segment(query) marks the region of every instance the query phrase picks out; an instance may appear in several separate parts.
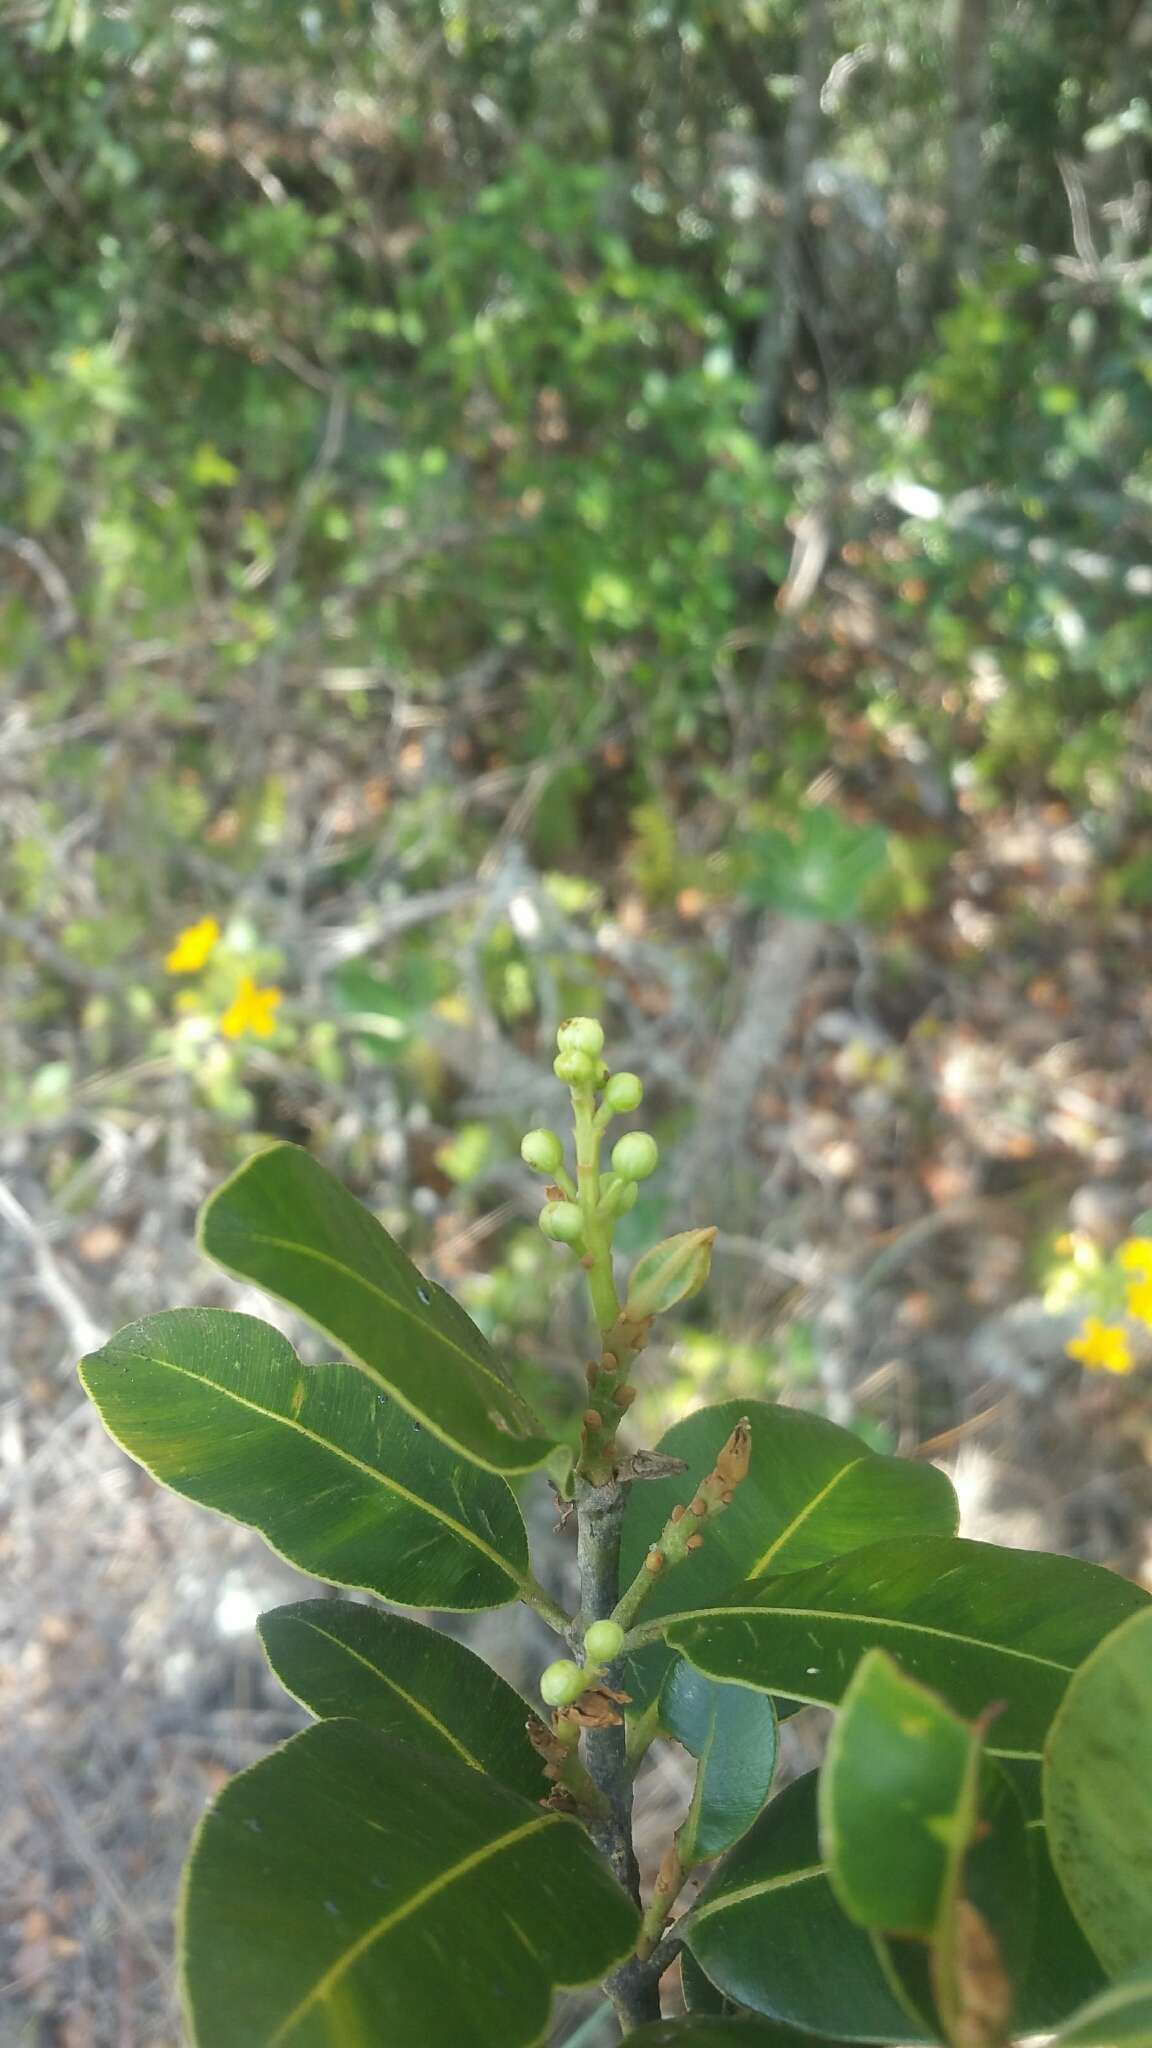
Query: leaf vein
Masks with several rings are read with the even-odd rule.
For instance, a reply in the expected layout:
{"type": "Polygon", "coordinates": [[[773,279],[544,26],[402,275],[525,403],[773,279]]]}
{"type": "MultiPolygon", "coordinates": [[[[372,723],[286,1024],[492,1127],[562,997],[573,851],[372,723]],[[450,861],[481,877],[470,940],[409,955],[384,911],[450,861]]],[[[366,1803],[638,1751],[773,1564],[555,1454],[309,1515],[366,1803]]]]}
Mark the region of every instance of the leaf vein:
{"type": "Polygon", "coordinates": [[[365,1655],[309,1618],[297,1617],[301,1624],[359,1663],[393,1691],[411,1708],[443,1737],[470,1767],[482,1771],[483,1767],[479,1760],[429,1708],[365,1655]]]}
{"type": "Polygon", "coordinates": [[[384,1915],[363,1933],[321,1977],[270,2037],[269,2048],[278,2048],[317,2002],[329,1997],[332,1990],[367,1950],[447,1888],[514,1844],[560,1821],[560,1814],[549,1814],[534,1818],[478,1849],[432,1879],[391,1912],[384,1915]]]}
{"type": "Polygon", "coordinates": [[[807,1503],[770,1545],[748,1574],[749,1579],[756,1579],[762,1575],[769,1561],[790,1539],[815,1510],[822,1504],[845,1477],[866,1462],[866,1455],[861,1455],[844,1464],[807,1503]]]}
{"type": "Polygon", "coordinates": [[[771,1892],[824,1876],[826,1872],[826,1864],[821,1863],[761,1880],[695,1908],[691,1915],[693,1927],[724,1910],[771,1892]]]}
{"type": "Polygon", "coordinates": [[[1076,1666],[1037,1653],[921,1622],[891,1616],[813,1608],[727,1606],[690,1610],[661,1618],[652,1628],[668,1634],[675,1625],[709,1619],[742,1619],[750,1623],[759,1617],[777,1616],[816,1622],[845,1622],[907,1631],[994,1652],[1069,1674],[1076,1666]]]}
{"type": "MultiPolygon", "coordinates": [[[[288,1240],[250,1230],[247,1235],[251,1242],[313,1260],[329,1267],[347,1281],[354,1283],[421,1328],[427,1327],[423,1318],[403,1301],[334,1256],[305,1243],[288,1240]]],[[[436,1339],[491,1381],[506,1402],[511,1400],[512,1391],[504,1377],[481,1357],[468,1350],[442,1330],[436,1329],[436,1339]]],[[[335,1331],[329,1331],[336,1341],[343,1341],[335,1331]]]]}
{"type": "Polygon", "coordinates": [[[363,1474],[372,1481],[438,1522],[490,1559],[514,1583],[520,1583],[520,1576],[499,1553],[471,1530],[431,1502],[414,1493],[393,1477],[368,1464],[340,1445],[321,1436],[290,1416],[266,1407],[233,1389],[166,1358],[153,1358],[152,1363],[208,1388],[243,1408],[294,1431],[363,1474]]]}

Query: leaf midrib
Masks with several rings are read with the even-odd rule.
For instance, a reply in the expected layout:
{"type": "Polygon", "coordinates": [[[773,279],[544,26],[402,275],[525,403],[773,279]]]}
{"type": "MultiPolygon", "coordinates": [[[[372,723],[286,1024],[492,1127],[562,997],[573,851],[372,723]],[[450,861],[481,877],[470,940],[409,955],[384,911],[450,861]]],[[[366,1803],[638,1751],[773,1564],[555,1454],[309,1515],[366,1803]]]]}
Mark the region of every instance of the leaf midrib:
{"type": "Polygon", "coordinates": [[[760,1880],[697,1907],[691,1913],[691,1924],[693,1929],[706,1920],[726,1910],[771,1892],[827,1875],[827,1865],[822,1861],[814,1865],[778,1874],[770,1878],[760,1880]]]}
{"type": "Polygon", "coordinates": [[[151,1356],[148,1361],[158,1368],[189,1379],[269,1421],[294,1431],[359,1472],[385,1490],[393,1493],[413,1507],[441,1524],[494,1563],[513,1584],[521,1584],[522,1577],[499,1552],[468,1528],[431,1502],[412,1492],[397,1480],[366,1463],[336,1443],[319,1435],[293,1418],[271,1409],[202,1374],[163,1358],[151,1356]]]}
{"type": "MultiPolygon", "coordinates": [[[[243,1233],[249,1242],[313,1260],[330,1268],[347,1281],[353,1282],[418,1327],[425,1335],[429,1326],[422,1317],[405,1302],[336,1257],[304,1242],[288,1240],[255,1230],[246,1228],[243,1233]]],[[[481,1357],[466,1348],[438,1327],[433,1333],[436,1340],[488,1379],[506,1403],[514,1400],[513,1392],[504,1377],[481,1357]]],[[[338,1341],[344,1341],[336,1331],[327,1330],[338,1341]]],[[[290,1297],[282,1296],[292,1306],[298,1306],[290,1297]]],[[[211,1255],[219,1263],[224,1263],[214,1251],[211,1255]]],[[[316,1320],[309,1311],[303,1310],[310,1320],[316,1320]]],[[[263,1287],[269,1283],[258,1281],[263,1287]]]]}
{"type": "Polygon", "coordinates": [[[728,1605],[687,1611],[663,1617],[651,1626],[654,1632],[669,1633],[676,1625],[710,1619],[765,1619],[771,1616],[814,1621],[847,1622],[860,1626],[870,1625],[902,1630],[1008,1656],[1069,1674],[1078,1666],[1009,1645],[944,1629],[922,1622],[868,1612],[842,1612],[821,1607],[745,1606],[728,1605]]]}
{"type": "Polygon", "coordinates": [[[471,1768],[483,1772],[483,1764],[426,1705],[402,1686],[368,1657],[341,1638],[307,1617],[295,1616],[298,1625],[308,1629],[360,1664],[400,1697],[404,1702],[441,1735],[471,1768]]]}
{"type": "Polygon", "coordinates": [[[846,1462],[806,1504],[769,1546],[747,1575],[750,1581],[762,1576],[768,1563],[791,1538],[816,1509],[821,1505],[848,1474],[866,1463],[869,1453],[864,1453],[846,1462]]]}
{"type": "Polygon", "coordinates": [[[316,2003],[325,1998],[346,1973],[368,1949],[451,1885],[512,1845],[560,1821],[562,1815],[551,1813],[535,1817],[475,1851],[432,1879],[399,1906],[372,1924],[316,1982],[269,2039],[268,2048],[278,2048],[316,2003]]]}

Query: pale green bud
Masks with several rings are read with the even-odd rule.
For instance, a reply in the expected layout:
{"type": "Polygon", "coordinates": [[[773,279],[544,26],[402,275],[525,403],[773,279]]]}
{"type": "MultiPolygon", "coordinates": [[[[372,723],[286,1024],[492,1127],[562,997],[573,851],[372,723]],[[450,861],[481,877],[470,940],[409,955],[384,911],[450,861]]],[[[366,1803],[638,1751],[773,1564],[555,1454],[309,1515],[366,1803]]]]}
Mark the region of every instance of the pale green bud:
{"type": "Polygon", "coordinates": [[[586,1017],[573,1017],[560,1025],[557,1035],[557,1043],[561,1052],[576,1051],[583,1053],[594,1059],[598,1059],[603,1049],[605,1038],[603,1029],[597,1020],[586,1017]]]}
{"type": "Polygon", "coordinates": [[[640,1259],[630,1277],[625,1304],[625,1314],[630,1320],[639,1321],[663,1312],[699,1291],[708,1278],[716,1228],[686,1231],[659,1243],[640,1259]]]}
{"type": "Polygon", "coordinates": [[[539,1227],[545,1236],[555,1242],[573,1245],[579,1242],[583,1233],[584,1221],[582,1213],[578,1205],[569,1201],[559,1201],[547,1205],[540,1214],[539,1227]]]}
{"type": "Polygon", "coordinates": [[[587,1679],[585,1672],[573,1660],[560,1659],[548,1666],[541,1676],[540,1685],[541,1696],[547,1704],[553,1707],[562,1707],[574,1703],[586,1689],[587,1679]]]}
{"type": "Polygon", "coordinates": [[[614,1148],[611,1157],[612,1168],[624,1179],[633,1182],[647,1178],[655,1170],[659,1157],[658,1148],[653,1137],[647,1132],[632,1132],[620,1138],[614,1148]]]}
{"type": "Polygon", "coordinates": [[[597,1069],[595,1059],[577,1049],[560,1051],[553,1063],[553,1070],[557,1078],[573,1089],[590,1089],[595,1085],[597,1069]]]}
{"type": "Polygon", "coordinates": [[[520,1149],[522,1159],[534,1172],[552,1175],[563,1165],[564,1153],[562,1142],[556,1133],[545,1127],[529,1131],[523,1138],[520,1149]]]}
{"type": "Polygon", "coordinates": [[[611,1076],[604,1088],[603,1103],[614,1114],[626,1114],[638,1108],[643,1098],[643,1084],[635,1073],[624,1071],[611,1076]]]}
{"type": "Polygon", "coordinates": [[[610,1664],[619,1654],[625,1641],[625,1633],[618,1623],[607,1619],[593,1623],[586,1632],[584,1638],[585,1653],[590,1662],[599,1665],[610,1664]]]}

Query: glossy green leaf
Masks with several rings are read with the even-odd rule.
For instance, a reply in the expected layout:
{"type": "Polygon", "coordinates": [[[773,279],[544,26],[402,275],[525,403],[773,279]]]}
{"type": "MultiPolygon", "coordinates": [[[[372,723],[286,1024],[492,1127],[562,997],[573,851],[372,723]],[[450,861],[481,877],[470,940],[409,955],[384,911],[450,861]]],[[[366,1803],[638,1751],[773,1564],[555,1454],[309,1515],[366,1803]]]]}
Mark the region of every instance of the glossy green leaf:
{"type": "Polygon", "coordinates": [[[353,1722],[325,1720],[228,1784],[197,1831],[186,1875],[182,1915],[186,2009],[194,2048],[459,2048],[521,2048],[542,2038],[553,1988],[600,1978],[631,1947],[639,1917],[576,1822],[532,1804],[459,1761],[415,1749],[353,1722]]]}
{"type": "Polygon", "coordinates": [[[257,1627],[270,1665],[285,1689],[320,1719],[350,1718],[410,1744],[463,1762],[529,1798],[542,1798],[548,1790],[541,1758],[527,1738],[526,1723],[536,1717],[518,1693],[464,1644],[404,1617],[345,1601],[317,1599],[283,1606],[261,1616],[257,1627]]]}
{"type": "Polygon", "coordinates": [[[628,2035],[621,2048],[829,2048],[826,2039],[754,2018],[698,2015],[648,2025],[628,2035]]]}
{"type": "Polygon", "coordinates": [[[203,1250],[230,1272],[252,1281],[300,1312],[341,1346],[362,1370],[443,1440],[472,1461],[498,1472],[522,1472],[542,1463],[551,1448],[481,1333],[451,1296],[420,1273],[373,1215],[303,1149],[278,1143],[246,1162],[205,1205],[199,1225],[203,1250]]]}
{"type": "Polygon", "coordinates": [[[1106,1977],[1071,1910],[1053,1866],[1043,1822],[1042,1777],[1039,1761],[1004,1760],[1002,1767],[1013,1783],[1025,1814],[1032,1859],[1036,1906],[1033,1936],[1028,1962],[1018,1985],[1017,2004],[1018,2032],[1049,2032],[1105,1987],[1106,1977]]]}
{"type": "Polygon", "coordinates": [[[712,1984],[737,2003],[788,2025],[845,2040],[905,2044],[933,2038],[907,2007],[885,1972],[870,1934],[846,1918],[831,1888],[818,1843],[815,1772],[793,1782],[769,1805],[749,1833],[723,1861],[677,1929],[712,1984]]]}
{"type": "MultiPolygon", "coordinates": [[[[922,2015],[931,2009],[926,1967],[908,1968],[916,1942],[878,1943],[844,1915],[831,1888],[817,1834],[816,1773],[779,1794],[744,1841],[718,1867],[700,1901],[725,1898],[728,1904],[694,1939],[695,1912],[682,1923],[690,1947],[681,1961],[689,2010],[720,2013],[725,1992],[735,2005],[759,2005],[784,2019],[849,2037],[854,2024],[866,2029],[860,2038],[935,2038],[935,2027],[922,2015]],[[830,1999],[821,1985],[822,1969],[834,1975],[842,1952],[867,1992],[872,2021],[855,2020],[847,2004],[830,1999]],[[820,1944],[811,1969],[800,1967],[809,1926],[820,1944]],[[768,1948],[788,1967],[777,1984],[766,1966],[768,1948]],[[894,2033],[876,2034],[886,2011],[894,2033]],[[906,2015],[909,1999],[920,2016],[915,2025],[906,2015]],[[762,1975],[757,1944],[763,1944],[764,1967],[762,1975]]],[[[1098,1990],[1104,1980],[1061,1895],[1048,1859],[1042,1824],[1034,1818],[1023,1825],[1032,1865],[1032,1881],[1021,1881],[1017,1841],[974,1874],[973,1893],[983,1910],[990,1910],[1007,1938],[1010,1968],[1017,1983],[1015,2026],[1020,2035],[1050,2030],[1098,1990]],[[1033,1892],[1037,1911],[1026,1911],[1033,1892]]],[[[1022,1767],[1013,1764],[997,1771],[997,1780],[1011,1772],[1015,1825],[1025,1820],[1018,1781],[1022,1767]]]]}
{"type": "Polygon", "coordinates": [[[1077,1672],[1051,1729],[1045,1754],[1044,1811],[1053,1861],[1076,1916],[1105,1967],[1115,1976],[1136,1969],[1152,1959],[1152,1610],[1144,1610],[1110,1635],[1077,1672]]]}
{"type": "Polygon", "coordinates": [[[967,2039],[966,2010],[976,1981],[982,2002],[998,1998],[1005,2026],[1014,2006],[1013,1985],[1030,1951],[1034,1905],[1034,1875],[1024,1810],[1010,1781],[982,1756],[982,1728],[955,1715],[938,1694],[910,1679],[886,1652],[877,1648],[863,1657],[843,1698],[819,1781],[820,1840],[834,1892],[850,1918],[873,1931],[882,1963],[929,2029],[949,2040],[967,2039]]]}
{"type": "MultiPolygon", "coordinates": [[[[709,1524],[703,1548],[648,1593],[641,1620],[719,1599],[748,1578],[759,1580],[831,1559],[882,1536],[953,1535],[957,1524],[957,1501],[948,1479],[935,1468],[874,1453],[860,1438],[821,1417],[774,1403],[731,1401],[695,1412],[671,1427],[659,1441],[659,1452],[686,1460],[685,1474],[635,1485],[626,1511],[622,1541],[622,1571],[626,1585],[676,1505],[688,1501],[742,1415],[750,1419],[752,1448],[748,1473],[725,1512],[709,1524]]],[[[666,1652],[628,1661],[624,1682],[638,1710],[654,1699],[674,1659],[666,1652]]]]}
{"type": "Polygon", "coordinates": [[[684,1947],[679,1955],[679,1972],[684,2005],[689,2014],[713,2017],[729,2016],[737,2012],[736,2004],[724,1996],[708,1979],[690,1951],[684,1947]]]}
{"type": "Polygon", "coordinates": [[[993,1754],[1036,1756],[1073,1671],[1114,1626],[1149,1603],[1149,1595],[1102,1568],[1062,1557],[1005,1549],[958,1539],[925,1536],[916,1541],[881,1541],[817,1567],[743,1587],[711,1606],[664,1619],[656,1627],[706,1675],[821,1704],[838,1704],[862,1654],[874,1647],[886,1647],[910,1675],[939,1690],[959,1714],[972,1718],[998,1707],[986,1744],[993,1754]]]}
{"type": "Polygon", "coordinates": [[[751,1826],[769,1796],[777,1755],[776,1714],[770,1697],[744,1687],[723,1685],[704,1677],[682,1660],[678,1659],[661,1692],[659,1724],[697,1759],[698,1767],[691,1807],[676,1837],[684,1869],[723,1853],[751,1826]]]}
{"type": "Polygon", "coordinates": [[[1147,1964],[1110,1987],[1074,2016],[1058,2034],[1051,2048],[1152,2048],[1152,1964],[1147,1964]]]}
{"type": "Polygon", "coordinates": [[[951,1536],[956,1531],[958,1510],[955,1495],[945,1475],[933,1467],[877,1454],[852,1433],[817,1415],[771,1403],[730,1401],[693,1413],[671,1427],[658,1442],[658,1452],[686,1460],[685,1474],[634,1485],[625,1516],[622,1540],[622,1575],[627,1584],[676,1505],[688,1502],[738,1421],[746,1414],[752,1427],[749,1470],[724,1513],[709,1524],[703,1548],[649,1593],[642,1619],[709,1602],[745,1580],[762,1580],[832,1559],[881,1537],[951,1536]]]}
{"type": "Polygon", "coordinates": [[[874,1649],[862,1658],[843,1698],[820,1777],[820,1842],[836,1897],[849,1916],[863,1926],[926,1939],[934,1937],[953,1900],[977,1823],[981,1750],[981,1729],[955,1716],[936,1693],[908,1678],[886,1652],[874,1649]]]}
{"type": "MultiPolygon", "coordinates": [[[[990,2006],[998,2000],[1004,2026],[1020,2008],[1016,1989],[1027,1969],[1033,1942],[1036,1897],[1034,1864],[1024,1811],[1014,1786],[1000,1767],[985,1757],[980,1764],[978,1795],[967,1812],[942,1815],[945,1828],[954,1829],[959,1838],[941,1876],[937,1916],[930,1941],[873,1933],[883,1964],[928,2029],[953,2042],[969,2038],[973,2031],[968,2017],[974,1994],[987,2026],[991,2018],[990,2006]]],[[[887,1857],[889,1836],[883,1836],[883,1857],[887,1857]]]]}
{"type": "Polygon", "coordinates": [[[1018,2031],[1030,2033],[1050,2031],[1105,1985],[1106,1977],[1071,1910],[1053,1866],[1043,1822],[1033,1819],[1027,1826],[1032,1855],[1036,1906],[1031,1953],[1017,1989],[1016,2012],[1018,2031]]]}
{"type": "Polygon", "coordinates": [[[460,1459],[347,1363],[303,1367],[286,1338],[258,1319],[228,1311],[198,1308],[160,1313],[127,1327],[81,1364],[80,1377],[112,1437],[158,1479],[175,1491],[257,1529],[281,1556],[330,1583],[369,1590],[404,1606],[457,1610],[498,1606],[516,1597],[528,1563],[527,1535],[516,1499],[505,1481],[460,1459]]]}

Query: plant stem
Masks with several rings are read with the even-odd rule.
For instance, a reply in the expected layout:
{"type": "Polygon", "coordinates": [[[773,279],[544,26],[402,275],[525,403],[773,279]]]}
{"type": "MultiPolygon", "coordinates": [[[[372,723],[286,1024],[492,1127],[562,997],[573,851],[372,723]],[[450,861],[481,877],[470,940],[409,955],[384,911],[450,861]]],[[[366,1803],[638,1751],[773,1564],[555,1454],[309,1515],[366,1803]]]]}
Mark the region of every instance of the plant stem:
{"type": "MultiPolygon", "coordinates": [[[[700,1483],[690,1503],[677,1505],[610,1618],[627,1630],[654,1584],[670,1569],[681,1564],[704,1543],[704,1530],[713,1518],[724,1511],[747,1472],[751,1443],[750,1427],[746,1417],[741,1419],[720,1451],[714,1468],[700,1483]]],[[[629,1648],[639,1647],[640,1631],[635,1631],[629,1648]]]]}
{"type": "Polygon", "coordinates": [[[626,1749],[629,1765],[634,1774],[659,1730],[659,1700],[654,1700],[639,1715],[633,1716],[626,1730],[626,1749]]]}
{"type": "Polygon", "coordinates": [[[634,1579],[619,1601],[611,1616],[626,1632],[630,1629],[635,1614],[656,1583],[656,1575],[649,1571],[646,1565],[642,1564],[634,1579]]]}
{"type": "Polygon", "coordinates": [[[644,1912],[641,1930],[637,1945],[637,1955],[646,1960],[656,1948],[675,1903],[686,1882],[687,1873],[681,1861],[678,1839],[670,1844],[657,1875],[649,1903],[644,1912]]]}
{"type": "Polygon", "coordinates": [[[560,1636],[567,1637],[572,1625],[572,1619],[547,1592],[529,1570],[517,1576],[518,1597],[541,1616],[544,1621],[560,1636]]]}
{"type": "Polygon", "coordinates": [[[643,1625],[628,1632],[622,1654],[626,1658],[639,1650],[662,1640],[670,1621],[675,1620],[677,1616],[664,1616],[657,1620],[643,1625]]]}
{"type": "Polygon", "coordinates": [[[611,1249],[611,1225],[596,1212],[600,1193],[599,1158],[601,1137],[591,1095],[573,1092],[573,1104],[577,1167],[577,1196],[584,1220],[584,1240],[587,1258],[586,1270],[593,1311],[602,1334],[610,1331],[620,1316],[620,1305],[615,1286],[611,1249]]]}
{"type": "MultiPolygon", "coordinates": [[[[630,1486],[616,1481],[597,1487],[578,1481],[577,1502],[581,1613],[576,1627],[581,1637],[591,1623],[611,1616],[619,1588],[619,1556],[621,1525],[630,1486]]],[[[585,1759],[590,1776],[606,1800],[609,1812],[603,1821],[591,1823],[590,1832],[623,1888],[640,1904],[639,1872],[631,1836],[632,1772],[626,1753],[623,1722],[613,1726],[586,1730],[585,1759]]],[[[658,1979],[647,1964],[632,1956],[607,1979],[605,1986],[624,2029],[660,2018],[658,1979]]],[[[614,1665],[604,1673],[604,1683],[614,1687],[619,1672],[614,1665]]]]}

